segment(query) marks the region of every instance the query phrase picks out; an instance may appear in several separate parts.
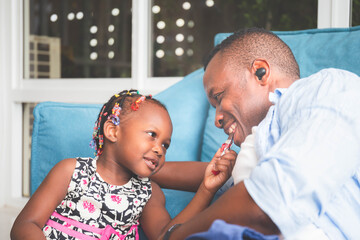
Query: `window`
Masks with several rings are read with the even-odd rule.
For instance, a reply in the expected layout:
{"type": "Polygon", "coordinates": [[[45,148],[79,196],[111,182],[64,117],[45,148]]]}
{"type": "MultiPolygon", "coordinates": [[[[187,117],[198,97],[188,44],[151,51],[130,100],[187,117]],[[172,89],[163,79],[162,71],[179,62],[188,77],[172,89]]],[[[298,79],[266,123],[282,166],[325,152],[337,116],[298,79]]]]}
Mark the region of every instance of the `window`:
{"type": "Polygon", "coordinates": [[[303,29],[316,28],[317,24],[317,2],[312,0],[300,1],[272,1],[268,0],[262,1],[247,0],[237,1],[202,0],[169,1],[167,0],[154,0],[152,6],[152,35],[153,45],[152,58],[153,62],[152,67],[153,76],[183,76],[201,67],[204,59],[213,46],[213,40],[216,33],[223,32],[232,32],[240,28],[257,26],[265,28],[269,30],[298,30],[303,29]]]}
{"type": "Polygon", "coordinates": [[[30,76],[25,71],[25,78],[119,78],[131,76],[131,0],[108,0],[104,1],[94,0],[64,0],[60,1],[56,0],[24,0],[29,2],[28,16],[29,20],[24,22],[29,24],[27,31],[29,31],[29,63],[30,76]],[[54,74],[47,74],[51,72],[54,74]]]}
{"type": "Polygon", "coordinates": [[[360,25],[360,0],[351,0],[353,1],[352,10],[352,26],[356,26],[360,25]]]}

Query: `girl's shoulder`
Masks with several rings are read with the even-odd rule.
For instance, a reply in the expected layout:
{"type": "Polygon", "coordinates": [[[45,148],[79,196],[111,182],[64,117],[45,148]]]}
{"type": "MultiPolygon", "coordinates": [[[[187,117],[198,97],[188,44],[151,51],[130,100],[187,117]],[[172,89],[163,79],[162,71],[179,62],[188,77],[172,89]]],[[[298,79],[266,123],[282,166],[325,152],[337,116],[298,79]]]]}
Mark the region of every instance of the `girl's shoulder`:
{"type": "Polygon", "coordinates": [[[72,173],[74,170],[76,166],[77,160],[76,158],[67,158],[57,163],[55,166],[56,169],[61,169],[61,172],[66,173],[72,173]]]}
{"type": "MultiPolygon", "coordinates": [[[[72,177],[77,162],[75,158],[68,158],[63,160],[59,162],[52,168],[43,182],[48,182],[52,183],[58,187],[63,185],[59,183],[63,183],[65,191],[72,177]]],[[[43,185],[45,184],[41,184],[39,188],[43,185]]]]}

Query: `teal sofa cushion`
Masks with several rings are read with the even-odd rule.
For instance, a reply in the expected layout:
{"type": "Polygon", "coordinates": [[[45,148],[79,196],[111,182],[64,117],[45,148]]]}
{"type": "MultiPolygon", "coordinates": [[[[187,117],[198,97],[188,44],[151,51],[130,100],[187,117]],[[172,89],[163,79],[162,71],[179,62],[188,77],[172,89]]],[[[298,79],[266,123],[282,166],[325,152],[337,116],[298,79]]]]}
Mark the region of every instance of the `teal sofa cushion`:
{"type": "Polygon", "coordinates": [[[44,102],[38,104],[33,111],[34,119],[32,139],[31,162],[31,180],[30,193],[32,195],[54,165],[61,160],[66,158],[81,157],[94,157],[94,150],[88,146],[92,138],[92,133],[95,121],[102,105],[90,104],[74,104],[54,102],[44,102]]]}

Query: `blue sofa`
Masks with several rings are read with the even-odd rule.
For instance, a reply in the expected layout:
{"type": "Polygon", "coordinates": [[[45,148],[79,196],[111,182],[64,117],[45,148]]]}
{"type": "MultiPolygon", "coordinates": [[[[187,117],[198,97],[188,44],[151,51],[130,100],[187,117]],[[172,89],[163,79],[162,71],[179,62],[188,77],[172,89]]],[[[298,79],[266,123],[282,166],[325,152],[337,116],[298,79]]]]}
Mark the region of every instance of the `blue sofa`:
{"type": "MultiPolygon", "coordinates": [[[[37,105],[34,111],[34,121],[32,141],[31,168],[31,194],[34,192],[54,164],[65,158],[81,156],[93,156],[93,149],[89,148],[89,143],[91,139],[93,125],[101,106],[89,104],[74,104],[54,102],[44,102],[37,105]]],[[[172,119],[174,128],[171,147],[169,149],[166,157],[167,161],[209,161],[222,143],[227,137],[222,131],[214,126],[215,109],[209,105],[202,85],[203,69],[199,69],[185,77],[179,82],[155,96],[167,106],[172,119]]],[[[316,29],[297,31],[275,32],[290,46],[300,66],[301,77],[306,77],[324,68],[334,67],[348,70],[360,75],[360,25],[359,27],[332,29],[316,29]]],[[[192,198],[193,193],[164,189],[166,200],[166,207],[172,217],[181,211],[192,198]]],[[[231,34],[221,33],[215,36],[215,46],[231,34]]],[[[238,151],[239,147],[234,149],[238,151]]]]}

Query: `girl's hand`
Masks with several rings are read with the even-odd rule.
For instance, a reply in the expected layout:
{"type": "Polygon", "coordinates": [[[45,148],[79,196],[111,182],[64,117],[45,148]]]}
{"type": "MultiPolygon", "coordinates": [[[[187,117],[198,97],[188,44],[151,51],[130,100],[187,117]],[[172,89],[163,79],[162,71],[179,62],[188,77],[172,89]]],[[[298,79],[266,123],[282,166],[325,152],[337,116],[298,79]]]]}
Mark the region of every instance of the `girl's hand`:
{"type": "Polygon", "coordinates": [[[228,179],[230,177],[236,160],[237,154],[235,151],[231,150],[226,150],[225,154],[221,157],[221,152],[219,147],[219,150],[218,150],[209,164],[206,169],[204,178],[203,183],[206,189],[211,192],[215,193],[228,179]]]}

